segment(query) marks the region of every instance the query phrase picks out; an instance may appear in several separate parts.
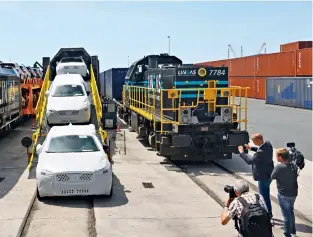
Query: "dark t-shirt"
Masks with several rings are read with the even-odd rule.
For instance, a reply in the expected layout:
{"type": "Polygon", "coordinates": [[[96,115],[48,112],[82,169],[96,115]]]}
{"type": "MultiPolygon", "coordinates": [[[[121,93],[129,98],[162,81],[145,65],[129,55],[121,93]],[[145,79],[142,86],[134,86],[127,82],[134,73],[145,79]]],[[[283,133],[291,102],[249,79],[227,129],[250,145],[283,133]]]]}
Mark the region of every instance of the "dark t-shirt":
{"type": "Polygon", "coordinates": [[[297,167],[291,164],[285,164],[281,163],[281,164],[276,165],[271,175],[272,179],[276,179],[277,187],[279,193],[284,196],[292,197],[296,197],[298,193],[297,174],[297,167]]]}

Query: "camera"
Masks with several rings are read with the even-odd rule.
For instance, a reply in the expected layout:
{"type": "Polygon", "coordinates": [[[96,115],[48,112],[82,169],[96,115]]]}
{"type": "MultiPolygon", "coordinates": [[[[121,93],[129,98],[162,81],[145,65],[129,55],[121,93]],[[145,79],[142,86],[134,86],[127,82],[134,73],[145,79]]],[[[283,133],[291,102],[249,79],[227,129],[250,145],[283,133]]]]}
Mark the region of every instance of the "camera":
{"type": "Polygon", "coordinates": [[[234,187],[229,185],[225,185],[224,190],[227,194],[228,193],[230,198],[235,198],[236,196],[235,192],[234,187]]]}
{"type": "Polygon", "coordinates": [[[294,164],[295,165],[301,170],[304,168],[305,164],[304,157],[302,153],[295,148],[295,142],[289,142],[291,143],[287,143],[288,150],[290,155],[289,160],[289,162],[294,164]]]}

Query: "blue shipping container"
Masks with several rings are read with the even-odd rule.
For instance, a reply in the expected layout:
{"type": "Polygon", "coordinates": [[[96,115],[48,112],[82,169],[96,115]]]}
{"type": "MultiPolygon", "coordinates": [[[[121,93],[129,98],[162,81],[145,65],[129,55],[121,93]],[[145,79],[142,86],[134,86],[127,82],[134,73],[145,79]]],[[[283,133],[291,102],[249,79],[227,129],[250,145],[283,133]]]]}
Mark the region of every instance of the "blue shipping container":
{"type": "Polygon", "coordinates": [[[111,98],[113,98],[119,101],[123,100],[122,99],[122,89],[125,82],[125,77],[127,73],[128,69],[129,68],[113,68],[106,71],[104,76],[105,78],[105,96],[111,98]]]}
{"type": "Polygon", "coordinates": [[[98,88],[100,94],[105,95],[105,72],[103,72],[99,74],[99,87],[101,88],[98,88]]]}
{"type": "Polygon", "coordinates": [[[312,77],[277,77],[273,78],[267,78],[266,85],[266,103],[269,104],[279,105],[300,108],[308,109],[312,109],[312,77]]]}

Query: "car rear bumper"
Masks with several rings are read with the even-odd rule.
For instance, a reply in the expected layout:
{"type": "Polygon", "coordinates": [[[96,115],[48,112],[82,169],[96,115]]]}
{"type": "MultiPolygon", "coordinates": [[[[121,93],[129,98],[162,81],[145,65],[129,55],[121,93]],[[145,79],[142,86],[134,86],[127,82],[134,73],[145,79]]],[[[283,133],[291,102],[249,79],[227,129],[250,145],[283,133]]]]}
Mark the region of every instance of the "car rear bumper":
{"type": "Polygon", "coordinates": [[[83,77],[85,77],[87,74],[87,68],[83,67],[80,67],[76,69],[77,68],[70,67],[68,68],[62,67],[58,69],[57,70],[57,75],[64,74],[79,74],[83,77]]]}
{"type": "Polygon", "coordinates": [[[65,180],[59,181],[56,179],[56,175],[51,175],[53,176],[43,178],[40,180],[37,179],[37,187],[40,197],[67,196],[79,196],[102,195],[109,195],[111,191],[112,185],[112,170],[109,170],[106,174],[100,173],[93,173],[93,180],[82,181],[78,182],[79,181],[67,181],[65,180]]]}
{"type": "Polygon", "coordinates": [[[91,109],[89,108],[87,109],[77,110],[72,110],[76,112],[73,112],[73,114],[69,114],[65,111],[63,111],[47,112],[47,120],[49,124],[58,124],[77,123],[86,123],[90,121],[91,113],[91,109]]]}

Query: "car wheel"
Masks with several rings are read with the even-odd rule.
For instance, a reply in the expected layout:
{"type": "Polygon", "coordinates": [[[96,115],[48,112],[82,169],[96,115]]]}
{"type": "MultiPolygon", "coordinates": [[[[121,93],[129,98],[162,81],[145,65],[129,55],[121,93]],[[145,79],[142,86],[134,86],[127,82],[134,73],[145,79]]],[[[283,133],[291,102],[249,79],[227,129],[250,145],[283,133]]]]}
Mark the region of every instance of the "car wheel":
{"type": "Polygon", "coordinates": [[[38,189],[37,187],[37,190],[36,193],[37,191],[36,195],[37,199],[41,202],[45,199],[44,198],[40,196],[38,189]]]}
{"type": "Polygon", "coordinates": [[[110,193],[107,195],[105,195],[105,197],[110,198],[113,196],[113,178],[112,180],[110,193]]]}

